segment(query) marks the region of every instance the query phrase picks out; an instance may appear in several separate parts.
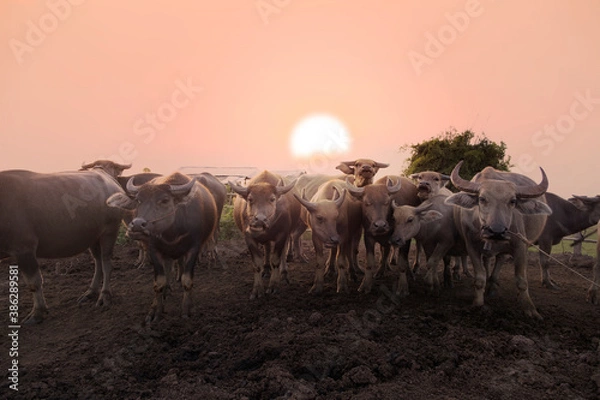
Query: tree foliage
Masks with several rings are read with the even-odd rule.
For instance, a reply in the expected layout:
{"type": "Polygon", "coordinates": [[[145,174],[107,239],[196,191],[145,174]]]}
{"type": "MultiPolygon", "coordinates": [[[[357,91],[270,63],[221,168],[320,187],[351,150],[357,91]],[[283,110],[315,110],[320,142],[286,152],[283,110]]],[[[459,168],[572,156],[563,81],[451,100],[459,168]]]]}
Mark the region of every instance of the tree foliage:
{"type": "Polygon", "coordinates": [[[438,136],[417,144],[402,146],[401,150],[410,149],[411,155],[407,160],[408,164],[403,173],[407,176],[413,173],[429,170],[449,174],[459,161],[464,160],[459,174],[465,179],[470,179],[485,167],[490,166],[500,170],[508,171],[511,166],[510,157],[506,155],[506,146],[505,142],[496,143],[488,139],[484,133],[476,136],[474,132],[469,130],[459,133],[455,129],[451,129],[438,136]]]}

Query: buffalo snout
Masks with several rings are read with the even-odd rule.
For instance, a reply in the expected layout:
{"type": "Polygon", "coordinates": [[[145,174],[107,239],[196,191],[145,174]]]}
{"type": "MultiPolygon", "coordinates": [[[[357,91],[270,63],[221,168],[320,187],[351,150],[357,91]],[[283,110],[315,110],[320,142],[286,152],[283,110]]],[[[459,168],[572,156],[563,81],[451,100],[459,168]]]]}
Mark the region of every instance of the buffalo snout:
{"type": "Polygon", "coordinates": [[[266,215],[262,214],[255,214],[251,219],[249,224],[251,229],[254,230],[265,230],[269,228],[268,218],[266,215]]]}
{"type": "Polygon", "coordinates": [[[127,236],[133,239],[137,238],[144,235],[149,235],[148,222],[143,218],[137,217],[132,220],[128,226],[127,236]]]}
{"type": "Polygon", "coordinates": [[[486,239],[497,240],[509,240],[508,230],[506,226],[502,224],[493,224],[487,225],[482,227],[481,234],[482,238],[486,239]]]}
{"type": "Polygon", "coordinates": [[[379,220],[381,221],[376,221],[372,223],[371,228],[371,232],[375,234],[384,234],[388,233],[390,228],[388,222],[384,220],[379,220]]]}

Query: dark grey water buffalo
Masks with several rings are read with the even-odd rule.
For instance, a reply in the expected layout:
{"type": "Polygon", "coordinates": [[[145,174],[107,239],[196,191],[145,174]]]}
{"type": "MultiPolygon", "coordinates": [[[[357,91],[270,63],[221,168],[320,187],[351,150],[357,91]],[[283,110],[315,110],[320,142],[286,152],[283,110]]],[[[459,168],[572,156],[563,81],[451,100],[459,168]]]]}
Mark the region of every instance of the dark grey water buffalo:
{"type": "MultiPolygon", "coordinates": [[[[212,174],[206,172],[202,173],[189,175],[192,177],[196,178],[196,180],[206,186],[213,196],[217,209],[217,215],[218,221],[220,221],[225,203],[227,202],[227,189],[225,185],[212,174]]],[[[210,258],[210,262],[221,263],[218,254],[216,246],[217,246],[220,229],[219,223],[211,240],[207,242],[206,247],[201,251],[201,255],[205,255],[210,258]]]]}
{"type": "Polygon", "coordinates": [[[25,317],[24,322],[37,323],[42,321],[47,311],[47,307],[43,293],[42,278],[37,258],[56,258],[71,257],[89,249],[95,261],[95,272],[89,289],[79,298],[79,302],[97,298],[96,305],[109,305],[111,300],[110,277],[112,269],[111,258],[113,248],[117,237],[123,213],[106,205],[106,200],[112,195],[118,193],[125,194],[111,173],[99,167],[89,171],[50,173],[39,173],[22,170],[12,170],[0,172],[0,254],[10,256],[15,259],[30,291],[33,295],[33,310],[25,317]]]}
{"type": "Polygon", "coordinates": [[[331,249],[328,267],[329,269],[335,262],[337,271],[337,293],[348,291],[347,280],[347,273],[355,262],[355,250],[360,239],[362,223],[361,216],[361,203],[347,195],[346,182],[335,179],[327,182],[320,186],[318,191],[310,200],[306,199],[304,191],[301,197],[294,193],[295,197],[305,208],[308,212],[305,216],[307,225],[312,229],[312,239],[316,255],[316,270],[314,283],[309,292],[322,293],[325,270],[325,248],[331,249]]]}
{"type": "MultiPolygon", "coordinates": [[[[568,201],[553,193],[547,192],[545,196],[547,204],[552,210],[552,214],[548,216],[546,223],[542,232],[536,242],[544,252],[550,253],[553,245],[558,244],[564,236],[576,233],[597,224],[600,219],[600,196],[591,197],[583,196],[576,196],[568,201]]],[[[541,271],[541,280],[543,286],[553,289],[557,288],[556,283],[551,279],[549,271],[549,260],[547,255],[540,251],[539,255],[541,271]]]]}
{"type": "Polygon", "coordinates": [[[282,277],[287,281],[287,247],[292,230],[298,222],[301,206],[294,198],[290,192],[295,185],[295,181],[288,184],[284,184],[282,177],[268,171],[263,171],[249,181],[246,187],[229,182],[230,186],[234,192],[238,194],[234,203],[234,221],[244,236],[247,245],[251,254],[254,267],[254,282],[250,299],[261,297],[264,293],[262,278],[264,267],[260,246],[264,246],[266,261],[271,269],[271,276],[268,288],[268,293],[276,291],[282,277]]]}
{"type": "Polygon", "coordinates": [[[453,214],[454,206],[444,203],[447,196],[439,194],[426,200],[417,207],[407,205],[399,206],[394,203],[393,219],[395,224],[394,231],[390,239],[391,245],[401,246],[410,241],[411,238],[415,238],[419,244],[423,246],[427,260],[425,279],[431,292],[439,291],[440,285],[438,277],[437,268],[442,259],[444,263],[444,284],[447,288],[452,286],[452,277],[450,273],[450,256],[467,256],[466,249],[454,221],[453,214]]]}
{"type": "MultiPolygon", "coordinates": [[[[389,267],[389,258],[391,247],[389,240],[393,231],[392,208],[392,201],[395,200],[397,204],[402,205],[407,204],[416,205],[420,203],[417,194],[416,186],[406,178],[398,176],[384,176],[372,184],[359,188],[348,185],[348,191],[353,197],[361,201],[362,213],[362,221],[364,233],[364,240],[366,249],[367,263],[364,277],[358,291],[370,292],[372,288],[373,278],[377,271],[384,270],[389,267]],[[382,255],[380,266],[376,272],[375,247],[376,242],[382,247],[382,255]]],[[[398,293],[402,295],[408,294],[408,284],[406,278],[406,272],[408,265],[408,252],[410,244],[409,242],[400,249],[399,266],[399,280],[398,293]]]]}
{"type": "Polygon", "coordinates": [[[217,216],[217,209],[213,196],[204,185],[185,175],[177,172],[168,176],[158,177],[142,185],[135,185],[132,177],[127,185],[127,193],[118,193],[110,197],[106,202],[112,207],[133,211],[133,218],[128,225],[127,234],[131,239],[143,241],[154,269],[154,284],[155,298],[146,321],[154,321],[160,319],[164,311],[164,299],[169,286],[164,267],[177,259],[183,268],[181,283],[184,290],[182,305],[182,317],[189,317],[192,304],[191,296],[194,268],[200,251],[207,241],[211,239],[218,223],[217,216]]]}
{"type": "MultiPolygon", "coordinates": [[[[455,210],[455,219],[473,265],[475,277],[474,283],[475,289],[474,306],[484,305],[484,293],[486,286],[487,272],[482,258],[506,254],[512,255],[515,266],[515,278],[521,304],[526,315],[541,318],[530,298],[526,273],[527,263],[527,244],[537,240],[544,228],[547,218],[552,212],[545,201],[544,195],[549,184],[545,173],[541,168],[543,178],[540,184],[523,175],[495,170],[487,166],[470,181],[463,180],[459,174],[462,161],[456,165],[451,175],[452,183],[461,191],[447,198],[445,202],[459,206],[455,210]]],[[[499,263],[489,278],[489,291],[492,295],[498,288],[499,263]]]]}

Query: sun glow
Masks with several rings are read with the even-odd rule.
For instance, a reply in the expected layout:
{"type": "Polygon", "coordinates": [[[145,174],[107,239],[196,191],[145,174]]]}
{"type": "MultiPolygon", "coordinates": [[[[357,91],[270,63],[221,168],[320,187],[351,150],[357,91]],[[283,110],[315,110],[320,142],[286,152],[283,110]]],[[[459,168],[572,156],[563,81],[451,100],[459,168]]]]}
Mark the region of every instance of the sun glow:
{"type": "Polygon", "coordinates": [[[336,118],[327,114],[312,114],[302,119],[293,129],[290,139],[290,149],[293,155],[297,157],[308,157],[314,154],[332,154],[343,153],[349,150],[351,140],[347,128],[336,118]]]}

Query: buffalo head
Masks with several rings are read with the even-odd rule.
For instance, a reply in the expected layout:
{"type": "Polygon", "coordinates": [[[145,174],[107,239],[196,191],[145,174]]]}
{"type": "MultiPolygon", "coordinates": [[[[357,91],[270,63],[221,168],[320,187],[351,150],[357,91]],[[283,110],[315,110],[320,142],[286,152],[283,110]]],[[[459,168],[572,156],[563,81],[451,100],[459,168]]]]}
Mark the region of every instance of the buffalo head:
{"type": "Polygon", "coordinates": [[[116,193],[106,201],[109,206],[133,211],[133,218],[127,228],[127,236],[133,239],[142,240],[151,237],[159,237],[175,224],[178,208],[185,203],[196,182],[195,179],[191,179],[182,174],[177,173],[167,177],[158,178],[137,187],[132,176],[127,183],[127,193],[116,193]]]}
{"type": "Polygon", "coordinates": [[[415,173],[410,175],[410,178],[414,180],[417,186],[419,198],[426,199],[431,197],[437,195],[442,188],[445,187],[450,180],[450,176],[436,172],[430,171],[423,171],[425,172],[415,173]]]}
{"type": "Polygon", "coordinates": [[[341,162],[336,168],[337,169],[348,175],[353,175],[355,178],[354,184],[358,187],[362,187],[367,185],[373,183],[373,178],[380,168],[386,168],[390,164],[377,162],[369,159],[356,159],[358,160],[341,162]]]}
{"type": "Polygon", "coordinates": [[[246,187],[238,185],[232,182],[228,182],[231,189],[245,200],[247,205],[245,213],[248,223],[248,230],[259,233],[269,229],[277,219],[277,204],[280,197],[288,192],[295,186],[296,180],[286,185],[284,183],[281,179],[277,185],[266,182],[261,182],[253,183],[246,187]]]}
{"type": "Polygon", "coordinates": [[[452,204],[469,209],[477,206],[481,228],[481,238],[487,240],[508,240],[514,212],[518,211],[522,214],[550,215],[552,212],[546,203],[538,198],[544,194],[548,187],[548,180],[544,171],[541,167],[542,180],[539,184],[519,185],[504,179],[484,179],[468,181],[461,178],[459,174],[462,161],[456,165],[451,174],[451,181],[461,191],[445,199],[447,204],[452,204]]]}
{"type": "Polygon", "coordinates": [[[345,201],[347,190],[343,188],[340,194],[337,187],[333,186],[333,199],[310,202],[305,197],[305,189],[302,190],[302,195],[293,194],[296,199],[306,208],[309,213],[309,224],[312,231],[312,235],[317,237],[323,243],[326,248],[335,248],[340,242],[340,236],[337,230],[337,223],[340,208],[345,201]]]}
{"type": "Polygon", "coordinates": [[[366,231],[373,235],[383,235],[389,233],[390,229],[390,224],[391,196],[398,192],[401,187],[401,182],[399,179],[395,184],[389,176],[385,185],[381,184],[373,184],[362,187],[355,187],[348,184],[348,191],[353,197],[361,201],[363,214],[363,225],[366,231]]]}
{"type": "Polygon", "coordinates": [[[392,235],[389,240],[391,245],[398,246],[402,246],[419,233],[422,224],[435,221],[440,219],[444,216],[437,210],[430,210],[432,203],[424,203],[417,207],[406,205],[398,206],[395,201],[392,202],[393,210],[394,230],[392,235]]]}
{"type": "Polygon", "coordinates": [[[119,164],[115,162],[108,160],[97,160],[90,163],[83,163],[80,171],[89,170],[96,168],[103,170],[115,178],[119,177],[125,169],[131,168],[132,164],[119,164]]]}

